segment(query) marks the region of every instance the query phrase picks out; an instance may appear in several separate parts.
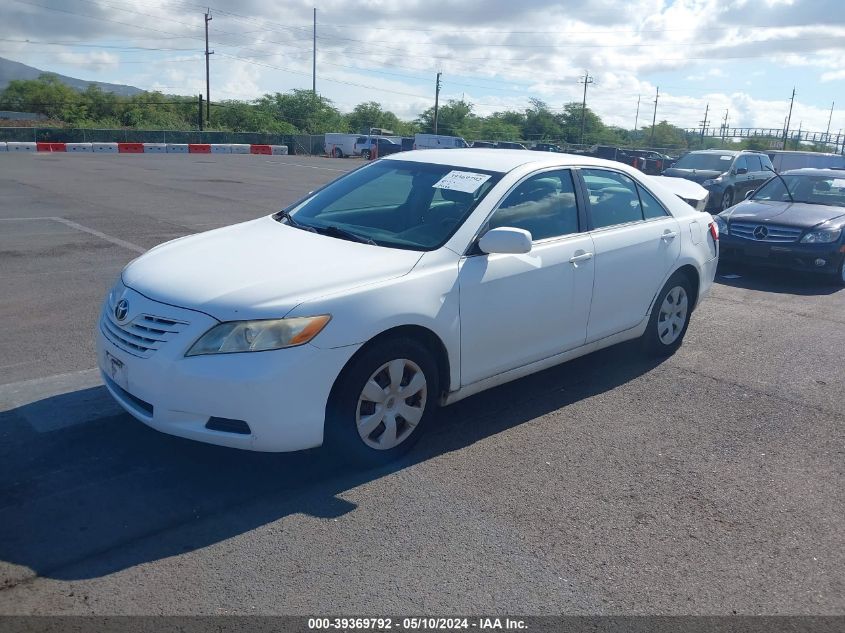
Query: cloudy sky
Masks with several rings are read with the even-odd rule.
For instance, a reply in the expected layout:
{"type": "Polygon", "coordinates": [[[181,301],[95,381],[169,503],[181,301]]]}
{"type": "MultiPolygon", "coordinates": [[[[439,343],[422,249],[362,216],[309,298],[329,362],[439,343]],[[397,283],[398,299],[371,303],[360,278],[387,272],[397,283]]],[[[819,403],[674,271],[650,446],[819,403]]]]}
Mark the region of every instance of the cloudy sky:
{"type": "MultiPolygon", "coordinates": [[[[556,108],[583,95],[579,79],[587,70],[594,79],[588,90],[588,104],[610,123],[632,128],[640,98],[639,125],[651,122],[656,88],[660,89],[657,116],[682,127],[697,127],[709,103],[711,120],[720,121],[728,111],[729,125],[782,128],[793,86],[797,89],[792,127],[824,132],[835,100],[831,132],[845,128],[845,0],[463,0],[459,2],[442,0],[210,0],[210,22],[212,99],[253,98],[264,93],[311,87],[312,11],[317,8],[317,90],[346,112],[362,100],[376,100],[403,118],[412,118],[433,103],[435,72],[443,70],[441,99],[466,97],[481,115],[504,109],[524,109],[530,96],[539,98],[556,108]]],[[[197,94],[205,91],[203,15],[207,7],[188,0],[2,0],[0,11],[0,56],[41,68],[86,79],[123,83],[176,94],[197,94]]]]}

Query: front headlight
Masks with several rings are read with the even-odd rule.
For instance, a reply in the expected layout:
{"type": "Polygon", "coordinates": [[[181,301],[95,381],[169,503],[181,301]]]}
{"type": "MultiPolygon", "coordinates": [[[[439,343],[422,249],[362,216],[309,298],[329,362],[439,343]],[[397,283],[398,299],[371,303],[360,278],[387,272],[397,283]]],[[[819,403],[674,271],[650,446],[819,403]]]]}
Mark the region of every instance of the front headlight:
{"type": "Polygon", "coordinates": [[[709,179],[704,181],[701,183],[703,187],[705,187],[719,184],[723,181],[721,176],[718,177],[713,179],[709,179]]]}
{"type": "Polygon", "coordinates": [[[188,351],[185,357],[213,354],[265,351],[297,346],[309,342],[320,332],[331,319],[330,314],[311,317],[298,317],[282,319],[226,322],[216,325],[200,337],[188,351]]]}
{"type": "Polygon", "coordinates": [[[808,232],[801,240],[802,243],[811,243],[822,244],[831,243],[837,241],[842,233],[842,229],[818,229],[808,232]]]}
{"type": "Polygon", "coordinates": [[[717,214],[714,219],[718,228],[720,236],[721,234],[728,235],[728,224],[726,220],[717,214]]]}

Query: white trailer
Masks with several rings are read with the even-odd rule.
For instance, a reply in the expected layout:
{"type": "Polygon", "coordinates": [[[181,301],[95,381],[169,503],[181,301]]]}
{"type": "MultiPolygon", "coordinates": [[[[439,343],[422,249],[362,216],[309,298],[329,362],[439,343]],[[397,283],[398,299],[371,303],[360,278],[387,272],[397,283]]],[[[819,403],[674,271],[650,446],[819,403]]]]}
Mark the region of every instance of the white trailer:
{"type": "Polygon", "coordinates": [[[442,135],[428,134],[419,134],[415,134],[414,149],[418,150],[425,149],[436,149],[465,148],[469,146],[462,137],[442,135]]]}
{"type": "Polygon", "coordinates": [[[336,158],[341,158],[355,155],[354,147],[355,142],[359,135],[342,133],[325,133],[325,153],[336,158]]]}

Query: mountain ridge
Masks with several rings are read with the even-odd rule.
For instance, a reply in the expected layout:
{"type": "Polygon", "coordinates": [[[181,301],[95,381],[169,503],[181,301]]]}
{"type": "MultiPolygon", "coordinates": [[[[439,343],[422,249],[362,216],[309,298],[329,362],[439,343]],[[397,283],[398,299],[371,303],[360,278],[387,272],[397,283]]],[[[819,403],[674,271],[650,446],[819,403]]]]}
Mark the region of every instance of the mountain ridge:
{"type": "MultiPolygon", "coordinates": [[[[49,72],[0,56],[0,90],[5,89],[12,80],[30,80],[37,79],[42,73],[49,72]]],[[[144,92],[142,89],[129,85],[85,80],[56,73],[50,73],[57,76],[60,82],[79,91],[83,91],[91,84],[98,86],[101,90],[123,96],[132,96],[144,92]]]]}

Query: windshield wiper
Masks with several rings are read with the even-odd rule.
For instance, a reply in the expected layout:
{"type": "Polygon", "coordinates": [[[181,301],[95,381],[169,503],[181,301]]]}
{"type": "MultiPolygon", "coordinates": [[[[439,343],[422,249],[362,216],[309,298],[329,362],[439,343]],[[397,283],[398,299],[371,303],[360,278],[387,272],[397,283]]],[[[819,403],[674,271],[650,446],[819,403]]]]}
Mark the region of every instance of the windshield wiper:
{"type": "Polygon", "coordinates": [[[285,219],[290,226],[304,230],[314,233],[317,233],[317,231],[313,226],[300,223],[294,219],[290,212],[286,210],[282,210],[276,214],[277,219],[285,219]]]}
{"type": "Polygon", "coordinates": [[[314,231],[321,234],[366,244],[377,246],[377,243],[372,239],[338,227],[330,224],[329,226],[309,227],[314,231]]]}

